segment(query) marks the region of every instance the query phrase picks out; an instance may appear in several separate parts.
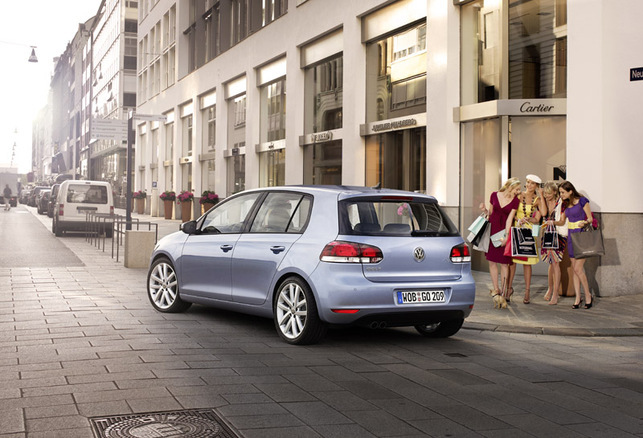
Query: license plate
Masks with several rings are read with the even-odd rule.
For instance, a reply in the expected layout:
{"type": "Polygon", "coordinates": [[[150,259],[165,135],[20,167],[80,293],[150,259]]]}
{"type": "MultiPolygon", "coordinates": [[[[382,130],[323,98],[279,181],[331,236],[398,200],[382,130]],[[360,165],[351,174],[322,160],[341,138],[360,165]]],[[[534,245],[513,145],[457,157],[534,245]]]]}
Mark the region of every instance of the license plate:
{"type": "Polygon", "coordinates": [[[443,290],[435,290],[431,291],[397,291],[397,304],[411,304],[434,303],[442,303],[446,302],[445,294],[443,290]]]}

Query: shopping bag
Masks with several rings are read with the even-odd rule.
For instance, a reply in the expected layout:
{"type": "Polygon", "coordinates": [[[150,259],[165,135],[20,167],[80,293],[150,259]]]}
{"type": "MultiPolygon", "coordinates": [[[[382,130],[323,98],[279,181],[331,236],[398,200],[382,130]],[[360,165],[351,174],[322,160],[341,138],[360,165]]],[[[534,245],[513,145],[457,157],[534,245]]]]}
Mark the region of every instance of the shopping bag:
{"type": "Polygon", "coordinates": [[[511,257],[538,257],[535,239],[532,235],[530,229],[526,228],[511,227],[511,257]]]}
{"type": "Polygon", "coordinates": [[[542,236],[541,243],[542,249],[549,250],[557,250],[559,247],[559,239],[558,232],[555,226],[549,224],[545,229],[542,236]]]}
{"type": "Polygon", "coordinates": [[[539,224],[534,224],[532,227],[532,236],[536,239],[540,236],[541,230],[541,225],[539,224]]]}
{"type": "Polygon", "coordinates": [[[512,255],[512,242],[510,238],[506,243],[504,249],[503,255],[507,257],[511,257],[512,255]]]}
{"type": "Polygon", "coordinates": [[[489,228],[489,224],[488,222],[484,222],[482,226],[478,232],[471,241],[472,244],[476,245],[479,243],[482,236],[487,228],[489,228]]]}
{"type": "Polygon", "coordinates": [[[590,227],[580,232],[570,233],[573,247],[574,258],[579,259],[604,255],[605,253],[603,239],[601,230],[590,227]]]}
{"type": "Polygon", "coordinates": [[[488,222],[485,216],[481,214],[481,215],[476,218],[473,223],[469,226],[468,230],[475,235],[477,235],[480,231],[484,223],[488,222]]]}
{"type": "Polygon", "coordinates": [[[475,245],[479,241],[485,230],[489,225],[489,222],[485,219],[480,227],[476,227],[479,229],[476,233],[472,232],[471,231],[467,237],[467,241],[475,245]]]}
{"type": "Polygon", "coordinates": [[[488,223],[484,228],[484,230],[479,239],[474,239],[474,244],[473,248],[479,251],[488,252],[490,241],[490,231],[491,227],[488,223]]]}
{"type": "Polygon", "coordinates": [[[500,247],[502,239],[505,237],[505,231],[504,229],[490,236],[491,243],[496,247],[500,247]]]}

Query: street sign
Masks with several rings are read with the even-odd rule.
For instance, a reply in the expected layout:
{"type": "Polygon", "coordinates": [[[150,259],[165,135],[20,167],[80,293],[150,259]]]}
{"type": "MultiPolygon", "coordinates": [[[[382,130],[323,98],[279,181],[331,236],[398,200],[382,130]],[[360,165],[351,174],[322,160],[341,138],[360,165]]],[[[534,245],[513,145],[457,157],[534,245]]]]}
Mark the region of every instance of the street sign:
{"type": "Polygon", "coordinates": [[[630,71],[630,81],[638,81],[643,80],[643,67],[639,67],[637,68],[631,68],[630,71]]]}
{"type": "Polygon", "coordinates": [[[91,138],[96,139],[105,139],[125,141],[127,140],[127,120],[109,119],[92,119],[91,132],[91,138]]]}

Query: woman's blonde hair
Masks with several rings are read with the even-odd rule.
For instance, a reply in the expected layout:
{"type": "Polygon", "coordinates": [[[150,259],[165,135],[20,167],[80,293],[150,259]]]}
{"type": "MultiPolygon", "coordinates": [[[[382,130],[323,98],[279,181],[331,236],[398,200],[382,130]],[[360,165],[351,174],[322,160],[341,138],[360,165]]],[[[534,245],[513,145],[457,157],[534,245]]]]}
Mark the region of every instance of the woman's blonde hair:
{"type": "Polygon", "coordinates": [[[499,191],[503,192],[517,185],[521,185],[521,183],[519,179],[515,177],[512,177],[506,181],[499,191]]]}
{"type": "Polygon", "coordinates": [[[559,197],[558,184],[554,181],[548,181],[544,184],[543,191],[544,192],[548,193],[552,193],[555,195],[555,199],[559,197]]]}

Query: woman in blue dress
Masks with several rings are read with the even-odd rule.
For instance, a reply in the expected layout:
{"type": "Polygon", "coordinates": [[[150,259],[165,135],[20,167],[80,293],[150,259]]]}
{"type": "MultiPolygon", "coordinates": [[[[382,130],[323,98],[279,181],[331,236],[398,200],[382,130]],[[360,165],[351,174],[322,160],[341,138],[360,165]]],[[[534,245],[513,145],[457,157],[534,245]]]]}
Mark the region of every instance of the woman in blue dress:
{"type": "MultiPolygon", "coordinates": [[[[571,182],[565,181],[559,187],[559,194],[565,205],[564,211],[561,215],[561,221],[564,222],[567,218],[569,236],[567,247],[573,271],[573,282],[575,290],[575,302],[572,308],[579,309],[581,302],[581,284],[585,294],[585,309],[590,309],[593,304],[593,299],[589,287],[587,277],[584,270],[585,259],[575,259],[571,235],[582,231],[585,226],[593,224],[594,220],[589,203],[587,198],[579,194],[571,182]]],[[[558,221],[555,225],[559,225],[558,221]]]]}

